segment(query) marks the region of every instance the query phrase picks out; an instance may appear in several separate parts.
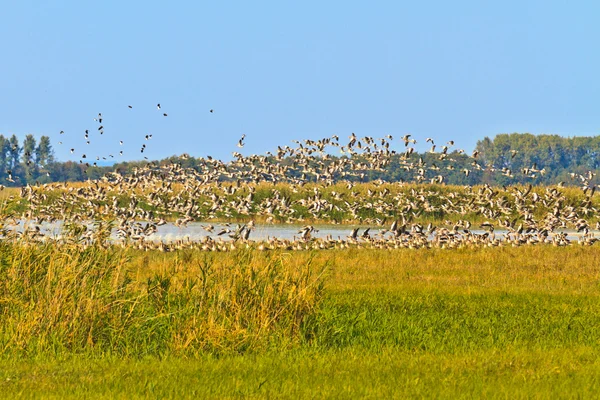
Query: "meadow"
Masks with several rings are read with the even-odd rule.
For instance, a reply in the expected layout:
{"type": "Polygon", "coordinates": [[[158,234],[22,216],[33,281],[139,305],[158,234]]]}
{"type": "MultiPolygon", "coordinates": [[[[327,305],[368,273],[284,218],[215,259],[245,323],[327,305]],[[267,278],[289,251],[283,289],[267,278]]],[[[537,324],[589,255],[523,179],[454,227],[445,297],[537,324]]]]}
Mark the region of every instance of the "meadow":
{"type": "Polygon", "coordinates": [[[430,249],[298,251],[294,252],[242,250],[226,253],[207,253],[190,249],[171,253],[95,246],[83,248],[78,242],[49,245],[2,241],[0,251],[0,397],[103,397],[118,398],[155,397],[280,397],[285,398],[356,397],[521,398],[592,397],[599,391],[600,301],[600,248],[576,246],[562,248],[544,245],[447,250],[430,249]]]}

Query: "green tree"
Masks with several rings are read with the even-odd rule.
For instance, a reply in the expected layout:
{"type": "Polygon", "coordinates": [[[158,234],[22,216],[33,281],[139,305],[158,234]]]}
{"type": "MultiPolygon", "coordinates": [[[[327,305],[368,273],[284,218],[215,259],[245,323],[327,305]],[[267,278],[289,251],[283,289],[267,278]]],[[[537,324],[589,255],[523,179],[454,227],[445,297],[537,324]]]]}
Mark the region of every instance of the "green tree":
{"type": "Polygon", "coordinates": [[[20,147],[18,138],[13,134],[9,140],[8,153],[9,157],[8,161],[9,167],[7,170],[7,176],[9,170],[11,175],[14,182],[9,182],[13,185],[17,185],[21,184],[20,177],[22,173],[22,168],[20,164],[20,156],[23,149],[20,147]]]}
{"type": "Polygon", "coordinates": [[[7,139],[2,135],[0,135],[0,181],[4,183],[5,183],[6,171],[8,169],[7,160],[9,143],[7,139]]]}
{"type": "Polygon", "coordinates": [[[35,159],[36,141],[32,134],[28,134],[25,138],[23,143],[22,162],[24,177],[24,181],[29,183],[35,180],[38,175],[38,171],[37,164],[35,159]]]}
{"type": "Polygon", "coordinates": [[[50,138],[47,136],[41,136],[40,141],[35,151],[36,161],[39,168],[42,169],[46,167],[50,163],[54,162],[54,156],[51,144],[50,143],[50,138]]]}

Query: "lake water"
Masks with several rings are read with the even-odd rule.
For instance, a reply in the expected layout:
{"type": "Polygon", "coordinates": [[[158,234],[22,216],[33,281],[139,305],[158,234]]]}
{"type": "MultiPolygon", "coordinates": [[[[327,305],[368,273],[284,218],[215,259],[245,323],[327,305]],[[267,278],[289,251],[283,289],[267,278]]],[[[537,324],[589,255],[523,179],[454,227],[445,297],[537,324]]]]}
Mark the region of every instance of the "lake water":
{"type": "MultiPolygon", "coordinates": [[[[200,241],[208,237],[217,240],[232,240],[229,235],[234,233],[240,225],[234,223],[226,224],[199,222],[192,222],[186,226],[178,227],[171,223],[159,226],[157,232],[147,237],[148,240],[157,241],[172,241],[181,240],[200,241]],[[211,225],[215,227],[209,232],[204,228],[211,225]],[[221,231],[231,231],[218,235],[221,231]]],[[[292,240],[301,238],[302,225],[272,224],[256,224],[249,237],[250,240],[259,241],[272,238],[292,240]]],[[[311,234],[311,238],[321,238],[346,239],[351,233],[354,228],[359,228],[358,237],[370,226],[346,225],[314,225],[315,230],[311,234]]],[[[53,223],[44,223],[40,225],[42,233],[52,236],[59,236],[62,225],[61,221],[53,223]]],[[[372,237],[384,229],[389,229],[389,226],[383,227],[371,226],[369,233],[372,237]]],[[[576,232],[568,231],[568,238],[575,241],[580,235],[576,232]]],[[[496,237],[502,237],[506,230],[495,230],[496,237]]],[[[472,230],[473,233],[482,234],[484,230],[472,230]]],[[[392,234],[387,232],[386,237],[391,238],[392,234]]],[[[112,237],[117,238],[115,229],[112,237]]],[[[18,229],[23,230],[23,222],[18,229]]]]}
{"type": "MultiPolygon", "coordinates": [[[[198,222],[192,222],[180,227],[170,223],[157,227],[157,232],[149,236],[147,240],[170,240],[189,239],[193,241],[199,241],[208,236],[213,239],[232,240],[229,235],[235,233],[240,225],[233,223],[229,224],[198,222]],[[207,231],[207,226],[212,226],[211,232],[207,231]],[[219,235],[223,230],[226,233],[219,235]]],[[[300,238],[301,234],[298,232],[302,229],[303,225],[265,224],[256,224],[250,234],[249,239],[258,241],[270,238],[287,239],[300,238]]],[[[314,225],[315,230],[310,236],[320,238],[326,238],[329,234],[333,239],[344,238],[351,234],[353,228],[359,227],[348,225],[314,225]]],[[[59,221],[58,222],[50,223],[45,222],[40,225],[41,232],[47,235],[56,236],[60,235],[63,223],[59,221]]],[[[371,235],[377,234],[382,227],[372,227],[370,231],[371,235]]],[[[21,231],[30,224],[22,222],[17,229],[21,231]]],[[[368,227],[365,226],[358,230],[360,235],[368,227]]],[[[113,230],[113,235],[116,239],[116,230],[113,230]]],[[[91,228],[92,224],[87,226],[91,228]]]]}

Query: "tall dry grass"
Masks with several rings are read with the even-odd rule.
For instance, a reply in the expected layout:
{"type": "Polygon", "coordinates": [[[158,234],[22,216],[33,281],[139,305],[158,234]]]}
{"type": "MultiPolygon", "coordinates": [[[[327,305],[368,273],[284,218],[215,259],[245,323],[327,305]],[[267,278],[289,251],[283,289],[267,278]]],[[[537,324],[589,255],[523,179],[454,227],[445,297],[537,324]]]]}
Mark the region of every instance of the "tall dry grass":
{"type": "Polygon", "coordinates": [[[252,253],[243,251],[236,253],[226,263],[213,263],[208,257],[189,266],[181,257],[172,257],[162,269],[148,272],[139,280],[131,271],[131,260],[126,251],[96,246],[84,247],[75,243],[47,244],[19,243],[0,240],[0,356],[18,355],[31,356],[68,353],[113,354],[119,356],[141,356],[150,355],[242,352],[266,348],[274,344],[286,346],[300,340],[300,327],[306,317],[314,311],[322,295],[322,268],[309,261],[291,269],[282,257],[256,260],[252,253]],[[180,274],[181,269],[189,269],[188,273],[180,274]]]}

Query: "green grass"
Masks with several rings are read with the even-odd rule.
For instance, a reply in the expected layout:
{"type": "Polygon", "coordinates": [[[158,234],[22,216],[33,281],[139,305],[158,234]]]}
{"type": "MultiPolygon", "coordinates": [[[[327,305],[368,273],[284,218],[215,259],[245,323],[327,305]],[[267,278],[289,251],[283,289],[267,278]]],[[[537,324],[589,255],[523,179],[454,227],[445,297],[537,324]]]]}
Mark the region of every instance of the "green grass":
{"type": "Polygon", "coordinates": [[[432,293],[385,293],[361,292],[355,293],[343,293],[328,300],[313,322],[315,327],[309,334],[315,346],[326,348],[360,347],[367,350],[378,351],[390,347],[407,351],[423,351],[435,354],[496,350],[511,348],[540,350],[600,345],[600,303],[596,297],[565,296],[522,294],[453,295],[432,293]]]}
{"type": "Polygon", "coordinates": [[[600,365],[596,351],[586,347],[577,347],[564,350],[529,351],[512,349],[434,354],[423,351],[409,352],[391,348],[376,352],[350,348],[334,350],[304,350],[220,358],[204,357],[198,359],[126,360],[103,359],[95,360],[72,359],[26,363],[6,361],[0,364],[0,396],[7,398],[31,397],[78,398],[278,398],[403,398],[412,397],[447,398],[595,398],[600,388],[600,365]]]}
{"type": "MultiPolygon", "coordinates": [[[[42,346],[31,352],[10,352],[6,341],[0,363],[0,397],[89,397],[122,398],[150,397],[253,398],[408,398],[595,398],[600,389],[600,248],[533,246],[518,248],[493,248],[453,250],[336,250],[328,252],[239,252],[208,255],[194,250],[172,253],[125,251],[122,271],[130,276],[131,293],[150,287],[152,278],[170,276],[168,296],[197,298],[183,293],[184,282],[200,275],[207,264],[222,272],[212,275],[215,297],[231,292],[230,265],[248,265],[237,269],[235,282],[249,282],[254,269],[280,261],[285,268],[272,268],[277,274],[261,282],[264,291],[280,280],[300,283],[299,277],[325,285],[305,298],[310,306],[303,309],[302,320],[294,324],[293,317],[273,326],[253,339],[257,346],[242,346],[211,331],[204,338],[219,339],[220,346],[201,346],[185,349],[169,339],[177,326],[180,333],[191,332],[193,327],[177,322],[186,313],[176,314],[160,335],[149,336],[138,330],[141,323],[153,321],[153,308],[142,308],[136,324],[122,324],[130,339],[115,347],[81,346],[76,352],[42,346]],[[313,270],[313,274],[285,275],[285,269],[299,272],[313,270]],[[139,334],[139,341],[132,341],[129,335],[139,334]]],[[[280,302],[266,304],[242,297],[248,306],[244,318],[258,318],[280,302]]],[[[211,308],[214,321],[231,318],[231,308],[211,308]]],[[[2,319],[4,330],[17,320],[2,319]]],[[[98,257],[106,257],[105,251],[96,249],[98,257]]],[[[140,302],[150,302],[152,297],[146,294],[140,302]]],[[[196,319],[199,327],[206,322],[196,319]]]]}

